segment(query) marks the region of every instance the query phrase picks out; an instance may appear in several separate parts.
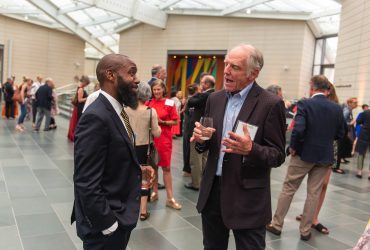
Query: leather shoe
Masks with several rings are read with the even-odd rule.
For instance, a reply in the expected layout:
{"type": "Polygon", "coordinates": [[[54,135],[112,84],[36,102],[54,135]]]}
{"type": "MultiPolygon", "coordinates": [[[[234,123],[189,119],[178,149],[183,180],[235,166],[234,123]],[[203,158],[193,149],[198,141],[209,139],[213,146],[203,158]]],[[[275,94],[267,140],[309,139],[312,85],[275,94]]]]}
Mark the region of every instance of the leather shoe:
{"type": "Polygon", "coordinates": [[[167,199],[166,204],[166,206],[174,209],[179,210],[182,208],[182,205],[177,202],[176,202],[174,198],[170,198],[172,199],[167,199]]]}
{"type": "Polygon", "coordinates": [[[165,185],[158,183],[158,189],[163,190],[161,189],[165,189],[165,185]]]}
{"type": "Polygon", "coordinates": [[[154,201],[158,200],[158,193],[154,192],[152,192],[150,196],[150,202],[154,202],[154,201]]]}
{"type": "Polygon", "coordinates": [[[308,241],[311,237],[311,233],[307,234],[309,235],[302,235],[301,233],[300,238],[300,239],[304,241],[308,241]]]}
{"type": "Polygon", "coordinates": [[[195,191],[199,191],[199,188],[194,187],[192,184],[193,183],[187,183],[189,184],[184,184],[184,187],[188,189],[194,190],[195,191]]]}
{"type": "Polygon", "coordinates": [[[271,223],[269,224],[268,224],[265,226],[266,230],[274,234],[275,235],[279,236],[281,235],[281,231],[273,227],[271,223]]]}

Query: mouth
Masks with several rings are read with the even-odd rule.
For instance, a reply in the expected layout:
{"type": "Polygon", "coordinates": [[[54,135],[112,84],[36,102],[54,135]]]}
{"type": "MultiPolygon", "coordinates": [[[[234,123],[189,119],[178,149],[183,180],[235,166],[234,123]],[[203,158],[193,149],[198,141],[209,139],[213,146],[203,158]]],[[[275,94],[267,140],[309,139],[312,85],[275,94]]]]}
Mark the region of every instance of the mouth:
{"type": "Polygon", "coordinates": [[[224,80],[225,83],[230,84],[234,83],[234,81],[232,79],[225,77],[224,80]]]}

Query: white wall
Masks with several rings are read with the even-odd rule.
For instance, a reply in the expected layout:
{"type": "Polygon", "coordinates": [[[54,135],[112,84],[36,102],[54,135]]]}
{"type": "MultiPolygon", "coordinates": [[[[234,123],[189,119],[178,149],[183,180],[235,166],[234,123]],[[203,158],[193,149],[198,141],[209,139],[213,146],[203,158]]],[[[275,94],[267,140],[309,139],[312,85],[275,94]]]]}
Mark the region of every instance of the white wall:
{"type": "Polygon", "coordinates": [[[8,67],[12,68],[10,74],[16,75],[16,83],[20,82],[23,76],[28,76],[34,80],[39,73],[45,77],[53,77],[57,86],[68,84],[73,82],[74,75],[81,75],[84,71],[84,54],[85,42],[76,36],[71,34],[51,29],[10,18],[0,15],[0,44],[5,45],[4,70],[3,78],[5,81],[8,76],[8,67]],[[9,40],[12,44],[10,65],[9,62],[9,40]]]}
{"type": "Polygon", "coordinates": [[[340,102],[344,102],[350,97],[358,97],[360,105],[364,103],[370,103],[370,1],[366,0],[341,0],[342,8],[340,28],[338,39],[339,39],[338,43],[337,56],[335,68],[335,82],[337,93],[340,99],[340,102]]]}

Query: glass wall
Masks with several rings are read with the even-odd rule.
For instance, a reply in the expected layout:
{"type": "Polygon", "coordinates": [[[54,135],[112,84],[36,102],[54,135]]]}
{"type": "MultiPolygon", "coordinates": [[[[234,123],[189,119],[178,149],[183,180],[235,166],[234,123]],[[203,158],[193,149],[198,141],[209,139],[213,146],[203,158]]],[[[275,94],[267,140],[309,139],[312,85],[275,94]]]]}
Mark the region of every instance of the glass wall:
{"type": "Polygon", "coordinates": [[[334,81],[335,65],[337,50],[338,38],[336,34],[335,36],[331,36],[319,38],[316,40],[315,55],[313,69],[313,75],[321,74],[325,75],[332,83],[334,81]]]}

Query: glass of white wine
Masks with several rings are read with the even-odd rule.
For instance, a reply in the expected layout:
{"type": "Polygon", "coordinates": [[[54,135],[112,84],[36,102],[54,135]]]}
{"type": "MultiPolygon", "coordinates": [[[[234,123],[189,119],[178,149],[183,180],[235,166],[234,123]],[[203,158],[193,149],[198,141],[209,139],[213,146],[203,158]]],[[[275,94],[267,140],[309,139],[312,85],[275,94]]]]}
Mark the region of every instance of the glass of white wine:
{"type": "Polygon", "coordinates": [[[211,117],[201,117],[200,122],[202,126],[201,131],[202,129],[202,136],[200,138],[203,140],[208,140],[210,139],[212,135],[212,130],[211,132],[210,128],[213,128],[213,118],[211,117]]]}

